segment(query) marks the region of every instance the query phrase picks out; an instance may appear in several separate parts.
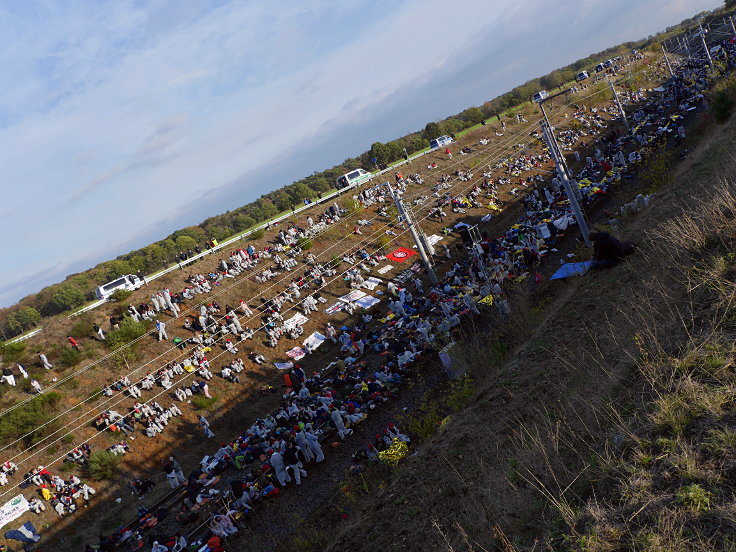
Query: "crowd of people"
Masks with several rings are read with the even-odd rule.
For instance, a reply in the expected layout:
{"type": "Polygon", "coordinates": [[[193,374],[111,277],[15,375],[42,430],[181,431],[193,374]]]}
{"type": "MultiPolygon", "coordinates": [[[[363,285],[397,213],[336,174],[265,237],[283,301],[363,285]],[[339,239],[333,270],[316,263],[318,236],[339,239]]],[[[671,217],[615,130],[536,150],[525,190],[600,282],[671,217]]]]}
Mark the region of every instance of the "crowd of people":
{"type": "MultiPolygon", "coordinates": [[[[338,358],[323,370],[309,374],[297,364],[284,377],[286,385],[280,408],[225,442],[186,477],[173,457],[164,464],[170,486],[186,488],[178,520],[190,520],[205,503],[218,503],[202,542],[212,541],[212,551],[237,531],[236,518],[249,515],[261,502],[275,498],[292,483],[299,486],[314,465],[325,460],[324,438],[342,441],[375,409],[398,396],[401,382],[414,371],[418,363],[450,340],[450,334],[467,317],[480,314],[479,304],[493,304],[502,317],[508,315],[510,306],[503,292],[506,281],[522,278],[534,271],[541,258],[555,247],[557,237],[576,223],[557,176],[548,180],[541,174],[551,158],[547,152],[532,154],[525,151],[509,156],[484,172],[482,182],[461,193],[451,193],[451,174],[440,177],[433,189],[435,205],[429,213],[441,220],[447,210],[498,209],[498,186],[511,187],[512,196],[525,189],[525,214],[513,226],[492,240],[487,234],[464,255],[455,256],[446,248],[449,268],[434,287],[417,278],[404,287],[387,282],[388,312],[365,315],[352,327],[339,330],[328,324],[324,332],[329,340],[340,345],[338,358]],[[232,474],[224,484],[220,480],[225,473],[232,474]]],[[[700,106],[711,77],[699,62],[685,62],[659,95],[630,92],[624,97],[625,103],[638,103],[631,132],[610,130],[610,123],[620,117],[615,109],[577,107],[572,116],[579,126],[559,132],[560,145],[574,156],[573,175],[585,204],[591,202],[636,169],[648,150],[663,142],[685,138],[683,118],[690,109],[700,106]],[[591,155],[581,159],[578,148],[591,148],[591,155]]],[[[182,342],[194,348],[182,361],[174,361],[133,384],[126,375],[105,387],[103,394],[126,393],[138,400],[142,392],[161,386],[182,402],[199,393],[209,398],[208,382],[214,375],[206,354],[218,345],[233,355],[240,354],[239,344],[262,330],[269,345],[275,347],[281,337],[300,338],[298,330],[286,326],[280,312],[286,303],[298,304],[307,316],[325,302],[318,292],[336,271],[310,254],[305,257],[303,276],[295,277],[280,291],[254,308],[242,300],[238,306],[222,308],[214,301],[199,308],[197,316],[187,317],[182,326],[194,334],[182,342]],[[253,317],[253,310],[260,312],[262,324],[255,330],[240,322],[239,316],[253,317]],[[197,372],[193,383],[176,387],[176,379],[197,372]]],[[[151,295],[150,304],[130,305],[127,312],[133,320],[156,320],[159,339],[169,339],[159,313],[166,310],[176,319],[185,301],[210,292],[222,280],[250,270],[259,283],[298,269],[299,244],[346,214],[335,204],[304,228],[293,224],[279,231],[276,245],[257,252],[253,246],[232,251],[212,273],[190,275],[182,292],[172,293],[166,288],[151,295]],[[260,259],[272,259],[273,266],[255,273],[260,259]]],[[[163,431],[171,417],[182,414],[174,402],[168,409],[153,401],[135,404],[124,416],[111,408],[94,420],[96,428],[131,435],[138,428],[151,439],[163,431]]],[[[39,488],[40,496],[61,516],[71,513],[95,491],[72,475],[68,482],[40,467],[23,477],[39,488]]],[[[355,266],[346,273],[350,285],[359,288],[365,283],[364,275],[385,258],[361,249],[344,255],[355,266]]],[[[409,441],[393,424],[355,455],[356,463],[377,458],[377,453],[396,440],[409,441]]],[[[101,540],[100,549],[121,541],[142,542],[146,520],[163,519],[145,511],[138,531],[125,528],[101,540]]],[[[386,193],[375,189],[361,191],[357,198],[364,206],[377,205],[378,215],[388,216],[386,193]]],[[[157,535],[153,551],[185,550],[186,539],[179,534],[157,535]]],[[[244,360],[237,358],[221,365],[220,377],[237,384],[244,360]]],[[[402,195],[409,184],[422,182],[418,174],[405,178],[397,173],[396,186],[402,195]]],[[[91,449],[78,448],[69,453],[69,461],[84,465],[91,449]]],[[[0,472],[0,485],[16,472],[7,461],[0,472]]],[[[124,454],[130,449],[126,440],[109,447],[114,454],[124,454]]],[[[3,369],[2,381],[15,386],[13,370],[3,369]]],[[[472,181],[473,173],[456,171],[454,181],[472,181]]],[[[247,357],[260,365],[267,359],[251,350],[247,357]]],[[[216,437],[202,416],[199,421],[208,438],[216,437]]],[[[44,511],[44,502],[34,497],[33,510],[44,511]]],[[[40,351],[38,356],[46,369],[54,367],[40,351]]],[[[98,326],[97,336],[105,340],[105,333],[98,326]]],[[[143,481],[136,492],[148,487],[143,481]]],[[[110,320],[114,329],[120,320],[110,320]]]]}

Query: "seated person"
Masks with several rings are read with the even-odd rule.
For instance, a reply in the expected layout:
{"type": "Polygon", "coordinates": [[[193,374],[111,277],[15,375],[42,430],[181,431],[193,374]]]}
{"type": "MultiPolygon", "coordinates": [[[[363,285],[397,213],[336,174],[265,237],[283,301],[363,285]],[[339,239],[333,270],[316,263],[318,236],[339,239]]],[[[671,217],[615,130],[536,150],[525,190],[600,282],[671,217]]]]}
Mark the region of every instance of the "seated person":
{"type": "Polygon", "coordinates": [[[625,256],[634,252],[636,247],[632,242],[620,242],[618,239],[606,232],[593,232],[588,235],[593,244],[593,255],[590,269],[608,268],[617,265],[625,256]]]}

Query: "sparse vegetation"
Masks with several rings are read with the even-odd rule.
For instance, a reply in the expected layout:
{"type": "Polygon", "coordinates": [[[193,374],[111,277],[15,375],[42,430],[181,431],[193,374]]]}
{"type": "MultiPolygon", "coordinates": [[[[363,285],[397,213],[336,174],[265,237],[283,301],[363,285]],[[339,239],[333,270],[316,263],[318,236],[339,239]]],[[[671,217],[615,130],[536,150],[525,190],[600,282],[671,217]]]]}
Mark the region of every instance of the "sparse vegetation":
{"type": "Polygon", "coordinates": [[[197,395],[192,397],[192,406],[197,410],[209,410],[217,401],[217,397],[215,396],[208,398],[203,395],[197,395]]]}
{"type": "Polygon", "coordinates": [[[9,343],[5,343],[0,346],[0,356],[4,362],[9,363],[14,362],[21,358],[25,351],[27,346],[26,342],[20,341],[22,342],[9,343]]]}
{"type": "Polygon", "coordinates": [[[108,300],[111,302],[122,302],[128,299],[133,293],[131,290],[117,289],[109,296],[108,300]]]}
{"type": "Polygon", "coordinates": [[[91,478],[98,480],[103,480],[112,479],[116,476],[120,469],[120,464],[122,460],[122,456],[116,455],[109,451],[101,451],[92,453],[89,458],[88,465],[88,470],[91,478]]]}
{"type": "Polygon", "coordinates": [[[71,348],[62,348],[59,354],[58,362],[61,366],[68,367],[72,367],[77,365],[81,362],[83,358],[83,354],[81,352],[71,348]]]}
{"type": "Polygon", "coordinates": [[[54,422],[50,423],[61,397],[60,393],[48,392],[34,398],[24,405],[18,407],[4,414],[0,419],[0,442],[6,444],[17,439],[21,439],[25,446],[30,446],[38,442],[46,435],[56,430],[58,424],[54,422]]]}
{"type": "Polygon", "coordinates": [[[312,240],[305,238],[300,238],[297,243],[297,244],[302,250],[306,251],[312,248],[314,244],[312,240]]]}

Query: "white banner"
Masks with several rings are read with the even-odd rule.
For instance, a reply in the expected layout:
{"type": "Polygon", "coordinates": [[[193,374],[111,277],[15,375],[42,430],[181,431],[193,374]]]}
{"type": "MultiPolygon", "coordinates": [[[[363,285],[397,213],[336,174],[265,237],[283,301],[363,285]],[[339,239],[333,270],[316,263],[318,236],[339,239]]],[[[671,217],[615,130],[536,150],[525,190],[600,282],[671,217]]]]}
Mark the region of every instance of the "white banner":
{"type": "Polygon", "coordinates": [[[0,509],[0,528],[21,516],[24,512],[29,511],[29,503],[23,495],[18,495],[5,504],[0,509]]]}
{"type": "Polygon", "coordinates": [[[304,324],[308,321],[308,318],[304,315],[300,313],[296,313],[290,318],[284,321],[283,326],[285,329],[289,329],[295,326],[300,325],[300,326],[304,324]]]}

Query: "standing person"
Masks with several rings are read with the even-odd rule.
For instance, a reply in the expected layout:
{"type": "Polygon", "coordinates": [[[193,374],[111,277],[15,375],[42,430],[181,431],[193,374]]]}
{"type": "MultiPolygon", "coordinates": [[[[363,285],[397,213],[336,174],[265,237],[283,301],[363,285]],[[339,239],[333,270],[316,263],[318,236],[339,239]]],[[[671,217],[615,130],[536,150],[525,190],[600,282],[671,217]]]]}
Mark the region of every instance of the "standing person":
{"type": "Polygon", "coordinates": [[[67,339],[70,344],[72,348],[79,352],[81,352],[78,343],[75,338],[71,336],[67,336],[67,339]]]}
{"type": "Polygon", "coordinates": [[[184,479],[184,475],[181,466],[176,459],[172,456],[169,456],[169,461],[179,477],[183,479],[184,479]]]}
{"type": "Polygon", "coordinates": [[[44,354],[39,351],[38,350],[37,354],[42,363],[43,367],[48,370],[53,368],[53,366],[48,360],[48,359],[45,354],[44,354]]]}
{"type": "Polygon", "coordinates": [[[202,427],[207,438],[211,438],[215,437],[215,434],[211,431],[209,422],[207,420],[204,416],[200,415],[198,417],[199,422],[202,427]]]}
{"type": "Polygon", "coordinates": [[[100,326],[95,323],[94,322],[93,327],[93,328],[95,332],[102,341],[106,341],[106,335],[104,331],[100,326]]]}
{"type": "Polygon", "coordinates": [[[346,434],[352,434],[353,430],[351,429],[346,429],[342,416],[342,412],[333,406],[331,406],[331,418],[333,422],[338,433],[340,439],[344,441],[346,434]]]}
{"type": "Polygon", "coordinates": [[[209,392],[209,388],[207,382],[203,378],[198,384],[199,387],[202,392],[206,398],[210,399],[212,398],[209,392]]]}
{"type": "Polygon", "coordinates": [[[159,343],[163,339],[169,340],[168,339],[168,337],[166,333],[166,326],[164,322],[159,320],[156,323],[156,328],[158,332],[158,339],[159,343]]]}
{"type": "Polygon", "coordinates": [[[172,461],[164,461],[163,469],[166,474],[167,479],[172,489],[176,488],[186,480],[184,477],[179,475],[179,474],[171,462],[172,461]]]}
{"type": "Polygon", "coordinates": [[[337,333],[334,327],[328,321],[326,329],[326,337],[330,339],[333,343],[337,343],[337,333]]]}
{"type": "Polygon", "coordinates": [[[277,479],[279,483],[280,487],[284,487],[291,479],[286,470],[283,457],[279,451],[273,451],[269,461],[276,474],[277,479]]]}
{"type": "Polygon", "coordinates": [[[288,441],[287,443],[287,447],[283,454],[283,459],[285,462],[287,471],[290,468],[293,472],[296,485],[301,485],[301,478],[307,476],[307,472],[303,467],[300,457],[302,454],[300,449],[294,446],[294,442],[288,441]]]}
{"type": "Polygon", "coordinates": [[[308,425],[305,429],[305,436],[308,444],[311,451],[315,456],[315,461],[318,463],[324,461],[324,455],[318,437],[315,433],[311,431],[311,427],[308,425]]]}

